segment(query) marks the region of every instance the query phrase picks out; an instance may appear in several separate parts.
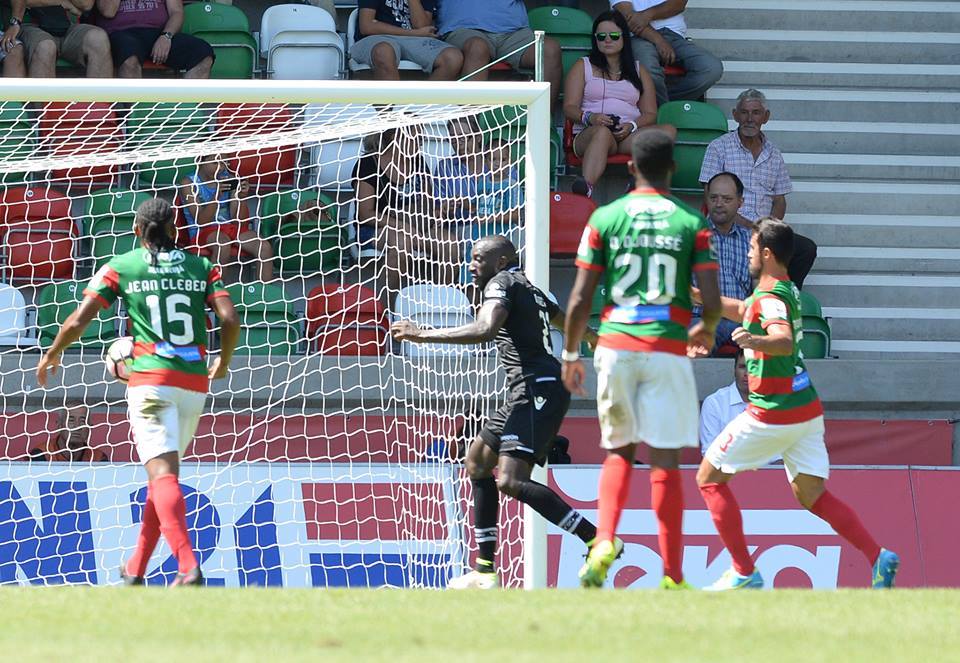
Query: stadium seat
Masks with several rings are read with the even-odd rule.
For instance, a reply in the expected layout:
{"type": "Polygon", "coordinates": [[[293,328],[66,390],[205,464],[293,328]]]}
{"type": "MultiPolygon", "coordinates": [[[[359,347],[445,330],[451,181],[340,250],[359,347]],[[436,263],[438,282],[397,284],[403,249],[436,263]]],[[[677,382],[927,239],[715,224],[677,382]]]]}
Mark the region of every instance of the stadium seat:
{"type": "Polygon", "coordinates": [[[37,346],[37,339],[28,337],[26,321],[26,304],[22,293],[12,286],[5,284],[0,284],[0,346],[26,348],[37,346]]]}
{"type": "MultiPolygon", "coordinates": [[[[39,341],[42,347],[46,348],[50,346],[64,321],[77,307],[83,297],[82,292],[87,283],[79,281],[63,281],[49,284],[39,291],[37,299],[37,320],[39,341]]],[[[73,347],[99,349],[116,339],[116,303],[109,307],[101,310],[98,315],[84,331],[79,341],[73,347]]]]}
{"type": "Polygon", "coordinates": [[[70,214],[70,199],[60,191],[36,187],[13,187],[4,190],[0,196],[0,232],[3,236],[3,270],[8,279],[24,282],[32,282],[73,278],[75,266],[74,255],[76,235],[76,226],[70,214]]]}
{"type": "Polygon", "coordinates": [[[329,273],[342,267],[344,241],[342,229],[338,222],[337,209],[333,199],[314,190],[291,190],[265,197],[261,205],[260,236],[274,241],[281,271],[302,274],[312,274],[329,273]],[[298,210],[303,200],[317,201],[329,216],[329,220],[320,219],[320,223],[307,225],[303,222],[285,223],[284,217],[298,210]],[[273,215],[268,217],[263,214],[265,210],[275,209],[273,215]]]}
{"type": "Polygon", "coordinates": [[[313,144],[310,148],[310,163],[313,170],[312,181],[319,189],[327,191],[353,191],[352,173],[362,149],[362,137],[370,133],[368,122],[377,116],[377,110],[371,105],[330,103],[332,104],[308,104],[305,109],[304,123],[307,128],[316,131],[328,125],[331,139],[313,144]]]}
{"type": "Polygon", "coordinates": [[[133,230],[137,207],[151,197],[147,193],[121,189],[112,189],[94,193],[87,201],[85,211],[84,232],[91,240],[91,252],[94,259],[94,271],[98,269],[113,256],[129,251],[139,246],[139,242],[133,230]]]}
{"type": "Polygon", "coordinates": [[[260,55],[266,59],[268,76],[276,79],[331,80],[342,78],[345,70],[345,55],[343,42],[338,34],[332,15],[324,9],[310,5],[296,4],[282,4],[269,7],[263,14],[260,32],[260,55]]]}
{"type": "MultiPolygon", "coordinates": [[[[4,164],[22,159],[27,159],[35,155],[37,148],[36,126],[29,116],[26,107],[20,102],[7,101],[0,104],[0,159],[4,164]]],[[[0,174],[0,185],[11,185],[23,183],[28,180],[29,172],[7,172],[0,174]]]]}
{"type": "Polygon", "coordinates": [[[184,7],[184,20],[182,31],[207,41],[213,47],[216,58],[211,71],[211,79],[251,79],[258,63],[258,53],[256,43],[250,31],[249,23],[245,13],[240,9],[231,5],[207,2],[188,3],[184,7]]]}
{"type": "MultiPolygon", "coordinates": [[[[160,152],[175,151],[180,145],[208,137],[211,127],[211,113],[206,107],[196,103],[154,103],[142,102],[132,104],[124,121],[124,129],[127,139],[127,146],[134,149],[160,152]]],[[[152,190],[164,189],[174,187],[182,177],[196,170],[195,157],[182,157],[174,159],[162,159],[154,161],[139,161],[134,164],[138,188],[152,190]]]]}
{"type": "Polygon", "coordinates": [[[659,107],[657,117],[657,124],[672,124],[677,130],[674,155],[677,168],[672,179],[671,190],[675,193],[701,194],[704,188],[699,182],[700,171],[707,146],[712,140],[728,132],[728,124],[725,115],[718,107],[705,103],[693,101],[673,101],[659,107]]]}
{"type": "MultiPolygon", "coordinates": [[[[566,158],[566,165],[577,167],[581,165],[582,161],[579,156],[575,154],[573,145],[574,141],[573,124],[568,118],[564,123],[563,134],[563,147],[566,158]]],[[[630,156],[625,154],[617,154],[608,156],[607,161],[608,165],[625,165],[630,161],[630,156]]]]}
{"type": "MultiPolygon", "coordinates": [[[[410,320],[424,328],[438,328],[460,326],[473,320],[472,306],[463,290],[450,286],[420,284],[403,288],[397,296],[392,317],[393,321],[410,320]]],[[[401,354],[412,357],[427,356],[472,354],[476,352],[475,347],[449,344],[419,343],[402,342],[401,347],[401,354]]]]}
{"type": "Polygon", "coordinates": [[[831,330],[827,321],[820,316],[802,315],[801,321],[803,335],[800,342],[800,348],[804,357],[808,359],[820,359],[830,357],[831,335],[831,330]]]}
{"type": "Polygon", "coordinates": [[[596,205],[591,198],[573,193],[559,192],[551,192],[550,199],[550,256],[568,256],[576,254],[583,234],[583,230],[592,213],[596,209],[596,205]]]}
{"type": "Polygon", "coordinates": [[[291,355],[296,353],[299,336],[297,320],[282,288],[277,285],[256,282],[232,284],[226,287],[241,319],[241,332],[236,351],[237,355],[291,355]]]}
{"type": "MultiPolygon", "coordinates": [[[[119,150],[123,139],[116,113],[112,104],[101,102],[49,102],[41,106],[38,124],[41,148],[52,158],[68,160],[89,155],[99,155],[119,150]]],[[[120,171],[119,164],[110,164],[51,170],[47,176],[54,184],[70,190],[82,189],[86,191],[114,186],[120,171]]]]}
{"type": "Polygon", "coordinates": [[[579,59],[588,55],[592,47],[593,33],[593,20],[590,15],[579,9],[560,6],[544,6],[531,9],[528,14],[529,25],[532,30],[541,30],[560,44],[564,76],[568,73],[573,64],[579,59]]]}
{"type": "MultiPolygon", "coordinates": [[[[349,55],[356,40],[356,36],[358,31],[359,8],[353,10],[349,16],[347,27],[346,52],[348,58],[348,67],[350,72],[367,71],[371,69],[370,65],[362,64],[349,57],[349,55]]],[[[422,71],[421,67],[415,62],[407,60],[400,60],[397,67],[401,71],[422,71]]]]}
{"type": "MultiPolygon", "coordinates": [[[[281,104],[250,103],[246,104],[223,103],[219,105],[216,113],[215,136],[219,138],[238,137],[248,138],[261,137],[266,134],[288,131],[298,126],[297,119],[300,113],[297,107],[281,104]]],[[[239,176],[247,180],[253,189],[270,188],[274,189],[280,186],[292,186],[295,180],[298,157],[297,146],[267,147],[254,150],[244,150],[224,157],[239,176]]]]}
{"type": "Polygon", "coordinates": [[[806,291],[800,291],[800,302],[802,315],[806,316],[808,315],[821,318],[823,317],[821,305],[814,295],[806,291]]]}
{"type": "Polygon", "coordinates": [[[373,291],[358,284],[347,285],[325,284],[315,288],[308,294],[306,333],[311,351],[331,355],[346,355],[379,356],[384,354],[387,347],[388,329],[386,311],[373,291]]]}

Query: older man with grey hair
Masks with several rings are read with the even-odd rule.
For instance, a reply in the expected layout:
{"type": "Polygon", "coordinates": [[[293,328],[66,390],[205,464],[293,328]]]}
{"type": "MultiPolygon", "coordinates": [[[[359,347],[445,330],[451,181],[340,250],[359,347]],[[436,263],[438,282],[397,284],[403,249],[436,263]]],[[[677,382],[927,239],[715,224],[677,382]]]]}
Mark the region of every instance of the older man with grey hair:
{"type": "Polygon", "coordinates": [[[767,138],[761,129],[771,117],[764,94],[756,89],[748,89],[740,94],[732,114],[739,127],[711,142],[706,150],[699,179],[704,186],[714,175],[725,171],[734,173],[742,180],[745,189],[744,202],[738,213],[753,222],[769,215],[783,220],[786,212],[786,195],[794,189],[781,153],[767,138]]]}

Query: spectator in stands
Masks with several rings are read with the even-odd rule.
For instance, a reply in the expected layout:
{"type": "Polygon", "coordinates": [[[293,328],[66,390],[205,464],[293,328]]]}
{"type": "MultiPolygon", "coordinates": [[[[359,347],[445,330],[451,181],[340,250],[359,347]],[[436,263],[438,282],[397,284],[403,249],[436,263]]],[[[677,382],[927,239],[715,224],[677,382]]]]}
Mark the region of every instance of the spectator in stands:
{"type": "Polygon", "coordinates": [[[700,424],[700,442],[703,453],[730,421],[743,412],[747,408],[749,392],[748,377],[744,352],[741,348],[736,356],[734,367],[734,382],[729,385],[718,390],[705,398],[701,407],[700,424]]]}
{"type": "Polygon", "coordinates": [[[258,262],[258,279],[263,282],[272,281],[274,272],[272,247],[269,242],[261,238],[251,229],[249,208],[246,199],[249,192],[249,183],[230,171],[227,164],[216,154],[200,156],[197,171],[181,180],[179,194],[190,240],[197,246],[211,251],[211,261],[222,267],[229,264],[235,247],[242,253],[254,257],[258,262]]]}
{"type": "Polygon", "coordinates": [[[483,156],[480,144],[480,130],[473,116],[453,118],[446,124],[453,154],[438,161],[434,183],[439,217],[451,220],[463,220],[475,217],[478,185],[484,169],[483,156]]]}
{"type": "Polygon", "coordinates": [[[300,228],[319,227],[320,224],[332,224],[334,221],[329,211],[322,201],[318,199],[301,196],[297,210],[285,214],[281,219],[278,228],[289,225],[295,225],[300,228]]]}
{"type": "Polygon", "coordinates": [[[93,0],[63,0],[59,3],[48,0],[27,0],[27,9],[31,22],[21,25],[20,39],[25,46],[29,77],[55,77],[57,58],[60,57],[76,65],[85,67],[87,77],[106,78],[114,76],[109,37],[104,30],[96,26],[78,22],[79,15],[93,8],[93,0]]]}
{"type": "Polygon", "coordinates": [[[184,12],[181,0],[96,0],[96,23],[109,34],[112,55],[118,78],[141,78],[143,62],[148,59],[155,64],[166,66],[177,71],[185,70],[185,78],[208,79],[215,56],[212,47],[204,40],[180,32],[184,19],[184,12]]]}
{"type": "Polygon", "coordinates": [[[381,80],[399,80],[399,60],[409,60],[418,64],[434,80],[457,80],[463,64],[463,55],[457,48],[437,38],[434,23],[435,0],[359,0],[358,34],[349,56],[361,63],[373,67],[373,78],[381,80]]]}
{"type": "Polygon", "coordinates": [[[478,195],[476,205],[477,217],[482,221],[514,225],[520,225],[524,199],[518,168],[511,158],[511,148],[509,142],[501,138],[493,138],[487,145],[483,153],[486,163],[478,185],[478,195]]]}
{"type": "MultiPolygon", "coordinates": [[[[519,0],[486,0],[480,3],[473,0],[439,0],[438,32],[444,40],[460,49],[464,57],[461,77],[470,76],[470,80],[483,81],[489,78],[489,70],[484,68],[494,60],[502,57],[515,70],[522,68],[533,69],[535,65],[534,35],[530,28],[525,4],[519,0]]],[[[560,46],[555,40],[548,38],[544,40],[544,79],[551,84],[551,98],[554,102],[558,97],[563,75],[560,46]]]]}
{"type": "Polygon", "coordinates": [[[357,200],[359,237],[364,237],[363,228],[372,228],[377,246],[385,262],[388,305],[399,291],[402,278],[412,276],[443,283],[454,283],[459,256],[458,243],[448,228],[439,224],[435,211],[432,182],[420,149],[420,137],[409,130],[392,128],[364,140],[364,152],[354,168],[353,177],[357,200]],[[433,271],[424,274],[424,267],[433,271]]]}
{"type": "Polygon", "coordinates": [[[4,77],[26,77],[27,74],[23,43],[18,39],[26,9],[25,0],[10,0],[10,17],[8,25],[0,38],[0,59],[3,63],[2,73],[4,77]]]}
{"type": "MultiPolygon", "coordinates": [[[[637,132],[643,128],[655,126],[657,111],[654,85],[650,73],[634,58],[627,22],[619,12],[608,11],[598,15],[593,24],[590,56],[577,60],[566,76],[563,108],[565,117],[574,123],[574,151],[582,160],[582,175],[573,183],[573,192],[592,197],[593,187],[605,170],[609,155],[629,154],[637,132]]],[[[675,137],[677,132],[672,126],[662,125],[658,127],[675,137]]]]}
{"type": "Polygon", "coordinates": [[[657,104],[662,105],[668,101],[701,99],[709,88],[721,78],[723,71],[721,60],[687,38],[687,28],[683,13],[688,0],[611,0],[611,5],[625,17],[633,36],[633,51],[639,61],[650,73],[656,87],[657,104]],[[685,70],[685,75],[665,77],[664,66],[679,65],[685,70]]]}
{"type": "Polygon", "coordinates": [[[57,430],[51,434],[44,446],[29,450],[30,459],[36,461],[71,462],[104,462],[108,460],[104,453],[92,448],[90,442],[90,428],[88,422],[88,408],[82,404],[70,407],[66,407],[57,412],[57,430]]]}

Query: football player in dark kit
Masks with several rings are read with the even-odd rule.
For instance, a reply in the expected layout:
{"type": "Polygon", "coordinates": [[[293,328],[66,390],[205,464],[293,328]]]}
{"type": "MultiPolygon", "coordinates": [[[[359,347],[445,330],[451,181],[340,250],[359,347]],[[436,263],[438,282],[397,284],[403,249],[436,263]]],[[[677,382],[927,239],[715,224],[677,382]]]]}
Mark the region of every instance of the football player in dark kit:
{"type": "MultiPolygon", "coordinates": [[[[548,487],[530,479],[534,463],[543,464],[570,404],[570,395],[560,380],[560,364],[553,355],[550,337],[551,325],[559,329],[564,325],[564,312],[539,289],[533,285],[519,268],[516,249],[505,236],[486,236],[474,244],[470,271],[476,284],[483,291],[483,302],[475,320],[461,327],[423,330],[410,321],[397,321],[391,329],[394,340],[425,343],[477,344],[495,340],[500,361],[505,371],[509,393],[505,404],[488,419],[480,433],[471,443],[466,456],[466,467],[472,484],[474,500],[474,526],[478,549],[473,571],[450,581],[449,587],[458,589],[473,588],[487,589],[499,586],[494,559],[497,543],[499,491],[529,505],[550,522],[577,536],[589,546],[596,534],[596,528],[548,487]],[[493,477],[494,468],[498,469],[496,481],[493,477]]],[[[584,338],[592,346],[597,338],[592,329],[584,338]]]]}

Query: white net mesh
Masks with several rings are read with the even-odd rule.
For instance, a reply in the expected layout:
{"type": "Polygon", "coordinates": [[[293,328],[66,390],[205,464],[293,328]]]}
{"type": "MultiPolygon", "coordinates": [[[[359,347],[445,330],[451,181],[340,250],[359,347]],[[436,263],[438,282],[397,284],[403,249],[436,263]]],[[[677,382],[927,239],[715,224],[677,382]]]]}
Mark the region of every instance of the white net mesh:
{"type": "MultiPolygon", "coordinates": [[[[525,107],[482,106],[243,103],[4,102],[0,108],[0,270],[0,375],[4,404],[0,422],[0,583],[109,583],[135,542],[144,499],[145,472],[139,467],[126,420],[124,387],[104,375],[102,352],[112,340],[130,332],[122,304],[106,309],[69,351],[52,389],[38,390],[34,375],[38,349],[47,348],[96,268],[137,244],[132,229],[135,208],[146,198],[164,196],[177,207],[180,246],[219,261],[243,326],[230,377],[212,385],[212,397],[181,468],[191,537],[209,583],[231,585],[442,586],[471,559],[470,492],[460,461],[466,444],[503,394],[492,348],[394,344],[387,333],[391,319],[407,318],[432,326],[460,325],[472,317],[476,300],[467,271],[471,243],[483,234],[507,234],[524,250],[525,107]]],[[[519,584],[522,564],[521,519],[516,504],[503,504],[500,565],[507,584],[519,584]]],[[[148,583],[167,582],[177,569],[162,542],[149,565],[148,583]]],[[[218,347],[216,320],[210,317],[209,349],[218,347]]]]}

